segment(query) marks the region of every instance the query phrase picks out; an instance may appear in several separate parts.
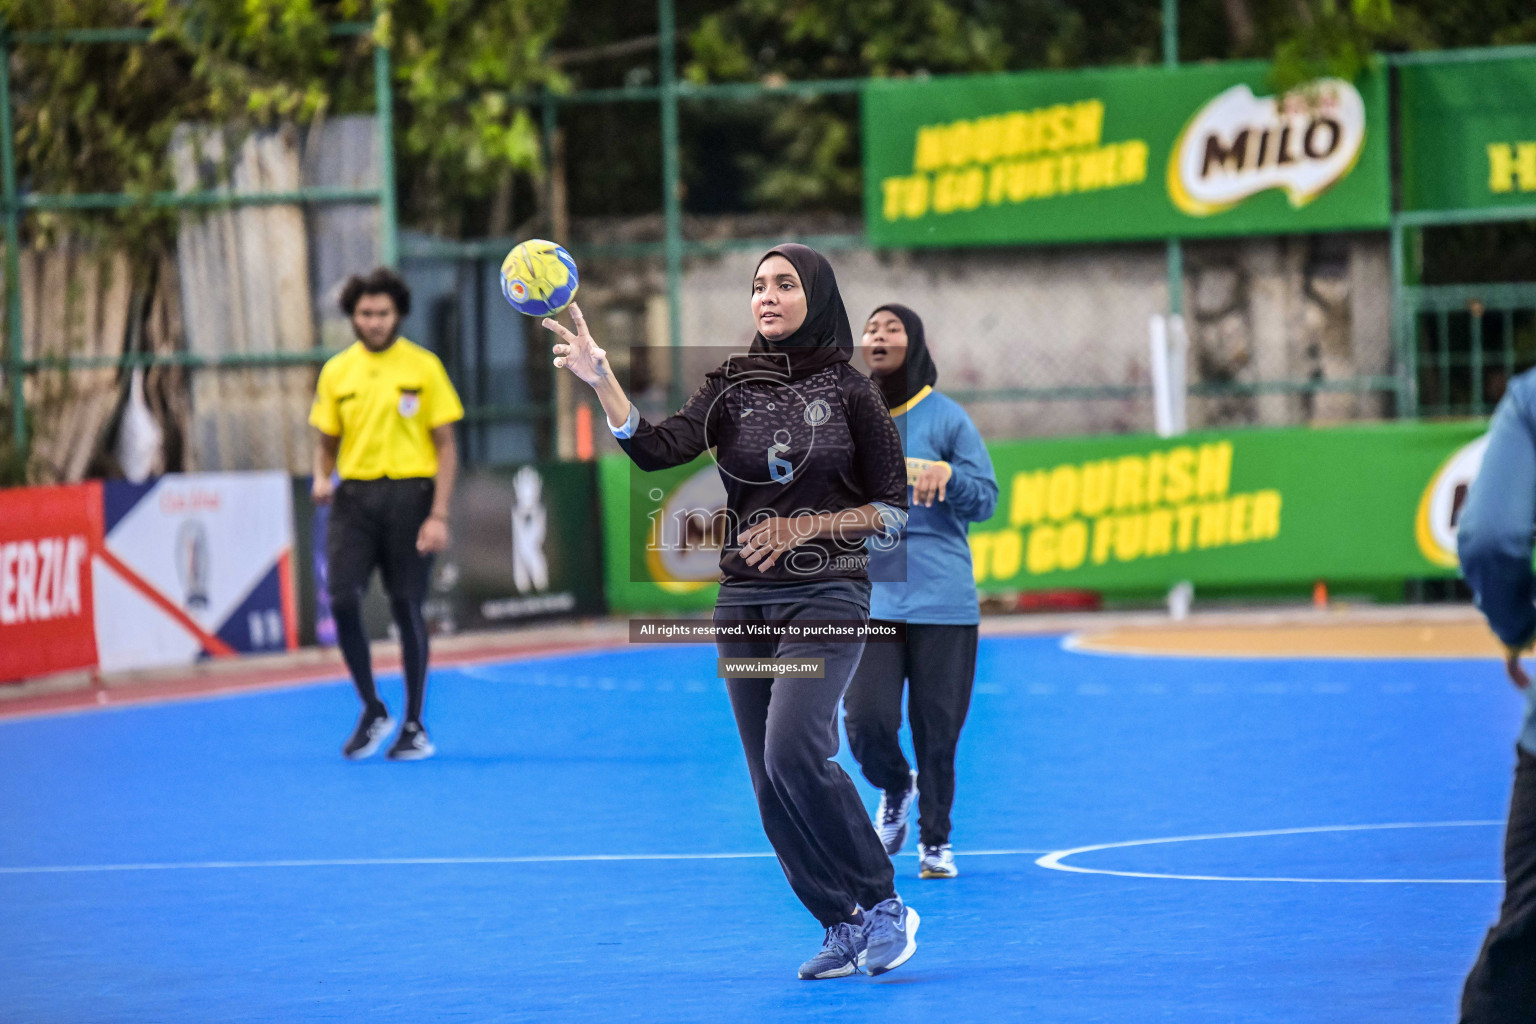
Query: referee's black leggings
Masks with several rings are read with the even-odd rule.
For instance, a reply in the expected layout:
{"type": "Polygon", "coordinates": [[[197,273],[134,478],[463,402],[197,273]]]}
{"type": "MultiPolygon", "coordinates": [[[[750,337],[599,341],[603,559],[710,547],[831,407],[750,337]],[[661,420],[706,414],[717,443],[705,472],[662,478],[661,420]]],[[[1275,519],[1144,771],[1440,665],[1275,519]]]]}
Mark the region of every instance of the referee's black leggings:
{"type": "Polygon", "coordinates": [[[373,678],[369,648],[360,605],[374,568],[380,568],[393,619],[400,634],[402,665],[407,697],[406,720],[419,723],[423,712],[429,647],[422,607],[428,591],[432,558],[416,551],[417,534],[431,510],[435,487],[431,478],[346,480],[335,490],[327,536],[327,583],[341,651],[361,700],[369,706],[380,704],[373,678]]]}
{"type": "Polygon", "coordinates": [[[903,689],[908,689],[907,707],[918,764],[919,837],[922,845],[937,846],[949,842],[955,785],[954,763],[960,732],[969,711],[978,641],[978,626],[907,623],[905,643],[870,643],[844,698],[845,722],[851,750],[869,783],[894,795],[905,792],[910,784],[910,766],[899,745],[903,689]]]}

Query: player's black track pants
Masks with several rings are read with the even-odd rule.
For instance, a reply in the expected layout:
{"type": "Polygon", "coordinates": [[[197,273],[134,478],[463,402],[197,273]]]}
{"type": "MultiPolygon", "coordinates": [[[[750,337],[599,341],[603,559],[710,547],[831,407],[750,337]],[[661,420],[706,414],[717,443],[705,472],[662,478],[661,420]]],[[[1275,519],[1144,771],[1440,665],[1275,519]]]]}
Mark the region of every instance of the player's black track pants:
{"type": "Polygon", "coordinates": [[[1520,748],[1504,847],[1505,893],[1499,920],[1489,931],[1480,954],[1467,979],[1462,998],[1461,1024],[1531,1024],[1536,1021],[1536,757],[1520,748]]]}
{"type": "Polygon", "coordinates": [[[406,720],[419,722],[423,709],[428,657],[428,635],[422,608],[429,586],[432,557],[416,551],[418,530],[431,511],[435,487],[432,478],[381,479],[341,481],[334,494],[327,535],[327,582],[340,648],[361,699],[368,705],[378,701],[372,674],[368,642],[362,621],[361,600],[375,567],[380,570],[393,617],[401,637],[401,656],[407,696],[406,720]]]}
{"type": "Polygon", "coordinates": [[[905,643],[870,643],[845,696],[845,722],[851,750],[869,783],[892,794],[904,793],[910,785],[910,766],[899,744],[904,683],[909,691],[907,706],[918,765],[919,836],[922,844],[934,846],[949,842],[955,785],[954,763],[958,740],[970,705],[978,640],[978,626],[907,623],[905,643]]]}
{"type": "MultiPolygon", "coordinates": [[[[823,658],[825,678],[727,678],[727,687],[765,831],[793,891],[825,928],[850,919],[856,906],[868,909],[895,895],[894,872],[852,779],[832,758],[838,751],[837,709],[865,645],[861,642],[843,643],[809,640],[716,641],[721,658],[823,658]]],[[[813,598],[758,605],[718,607],[714,621],[864,620],[865,612],[853,603],[836,600],[813,598]]]]}

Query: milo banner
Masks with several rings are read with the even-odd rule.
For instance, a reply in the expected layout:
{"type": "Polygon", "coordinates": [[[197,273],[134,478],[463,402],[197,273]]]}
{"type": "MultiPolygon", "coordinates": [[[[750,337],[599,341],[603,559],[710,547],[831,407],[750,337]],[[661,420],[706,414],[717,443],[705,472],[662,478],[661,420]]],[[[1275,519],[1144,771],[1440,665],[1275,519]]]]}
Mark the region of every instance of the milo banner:
{"type": "Polygon", "coordinates": [[[1163,587],[1180,580],[1211,585],[1307,583],[1316,580],[1387,580],[1456,574],[1454,519],[1481,462],[1483,422],[1449,424],[1377,424],[1321,429],[1250,430],[1195,434],[1175,439],[1139,437],[1007,443],[991,446],[1001,492],[996,515],[970,532],[976,578],[984,590],[1023,590],[1064,587],[1109,590],[1163,587]]]}
{"type": "MultiPolygon", "coordinates": [[[[1171,440],[1145,436],[995,443],[989,446],[1001,490],[994,518],[971,528],[970,539],[976,580],[984,593],[1067,588],[1119,591],[1162,588],[1178,581],[1231,586],[1404,579],[1455,575],[1455,518],[1482,461],[1484,422],[1379,424],[1320,429],[1301,428],[1199,433],[1171,440]]],[[[614,611],[706,609],[712,605],[720,539],[709,532],[709,511],[725,500],[716,469],[707,457],[668,473],[633,473],[627,459],[615,455],[602,463],[608,590],[614,611]]]]}
{"type": "Polygon", "coordinates": [[[1427,211],[1478,209],[1536,205],[1536,61],[1507,59],[1491,59],[1474,63],[1407,65],[1398,70],[1401,117],[1401,203],[1404,210],[1427,211]]]}
{"type": "Polygon", "coordinates": [[[714,533],[719,518],[709,513],[724,507],[725,495],[714,460],[708,454],[683,467],[652,473],[639,473],[625,455],[605,456],[599,464],[603,518],[606,592],[609,608],[616,612],[651,611],[701,611],[714,607],[721,538],[714,533]]]}
{"type": "Polygon", "coordinates": [[[1389,191],[1385,76],[1377,69],[1352,82],[1323,78],[1291,94],[1275,96],[1266,91],[1267,63],[1235,62],[1173,69],[1136,69],[870,81],[862,91],[866,224],[872,244],[893,247],[1077,241],[1277,233],[1384,227],[1389,221],[1389,191]]]}

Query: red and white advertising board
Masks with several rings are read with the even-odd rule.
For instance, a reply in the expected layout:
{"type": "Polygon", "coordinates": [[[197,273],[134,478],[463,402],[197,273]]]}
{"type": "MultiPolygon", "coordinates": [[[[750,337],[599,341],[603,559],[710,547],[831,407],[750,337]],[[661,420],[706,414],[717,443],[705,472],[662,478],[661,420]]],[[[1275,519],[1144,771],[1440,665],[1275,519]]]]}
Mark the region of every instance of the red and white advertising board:
{"type": "Polygon", "coordinates": [[[92,557],[101,547],[103,535],[103,504],[100,483],[0,490],[0,682],[55,672],[91,668],[97,664],[92,573],[92,557]]]}

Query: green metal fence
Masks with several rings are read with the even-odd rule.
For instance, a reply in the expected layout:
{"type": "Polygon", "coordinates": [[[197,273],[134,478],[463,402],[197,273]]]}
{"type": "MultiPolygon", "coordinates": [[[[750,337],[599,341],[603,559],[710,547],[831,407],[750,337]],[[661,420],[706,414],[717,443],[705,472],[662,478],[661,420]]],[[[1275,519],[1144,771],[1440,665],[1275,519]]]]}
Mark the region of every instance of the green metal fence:
{"type": "MultiPolygon", "coordinates": [[[[1488,415],[1510,377],[1536,364],[1536,284],[1494,283],[1471,285],[1425,285],[1418,278],[1426,228],[1536,220],[1536,204],[1479,210],[1394,210],[1390,228],[1394,350],[1398,361],[1395,385],[1399,415],[1488,415]]],[[[1504,61],[1536,61],[1536,45],[1394,54],[1385,58],[1394,71],[1415,66],[1504,61]]]]}
{"type": "Polygon", "coordinates": [[[1413,354],[1418,413],[1425,416],[1487,416],[1510,378],[1536,364],[1536,283],[1405,287],[1402,300],[1412,311],[1413,354]]]}
{"type": "MultiPolygon", "coordinates": [[[[148,196],[124,194],[49,194],[20,191],[17,178],[10,74],[12,53],[16,47],[79,44],[110,46],[150,44],[154,33],[148,28],[81,29],[15,32],[0,21],[0,179],[0,210],[5,232],[6,377],[9,385],[13,437],[18,448],[25,450],[27,430],[24,387],[26,375],[45,369],[81,369],[117,365],[122,367],[172,365],[194,368],[259,367],[318,364],[332,353],[318,349],[311,353],[250,353],[217,357],[200,356],[190,353],[158,354],[129,353],[117,358],[99,359],[73,357],[26,360],[22,351],[23,313],[20,297],[21,223],[29,213],[44,211],[109,211],[144,205],[172,209],[294,204],[376,202],[381,212],[380,252],[384,263],[393,265],[397,258],[397,230],[389,49],[376,41],[372,71],[381,172],[379,184],[371,188],[313,187],[284,192],[238,193],[219,191],[158,192],[148,196]]],[[[375,26],[367,23],[340,23],[329,29],[334,39],[372,35],[375,26]]]]}
{"type": "MultiPolygon", "coordinates": [[[[1384,373],[1364,373],[1348,379],[1215,380],[1195,384],[1192,395],[1210,400],[1281,395],[1315,396],[1341,392],[1384,395],[1389,415],[1484,413],[1499,387],[1491,372],[1508,375],[1536,359],[1527,339],[1536,302],[1532,289],[1519,286],[1429,287],[1414,283],[1407,254],[1424,226],[1536,217],[1535,206],[1489,212],[1394,213],[1390,234],[1392,281],[1391,367],[1384,373]]],[[[547,154],[565,108],[583,104],[656,104],[660,112],[663,232],[659,241],[570,246],[579,260],[651,258],[664,264],[671,368],[669,402],[681,402],[683,280],[688,261],[736,250],[761,250],[777,239],[690,240],[684,236],[680,149],[685,106],[858,94],[863,80],[813,80],[776,84],[736,83],[704,85],[678,80],[677,31],[673,0],[657,0],[660,75],[656,86],[513,95],[510,101],[540,110],[547,154]]],[[[18,267],[22,219],[31,212],[45,210],[109,210],[147,201],[143,197],[120,195],[55,196],[20,193],[16,180],[8,59],[14,47],[51,44],[142,45],[151,38],[148,30],[76,30],[56,32],[9,32],[0,25],[0,56],[8,72],[0,75],[0,170],[4,173],[0,205],[6,228],[7,371],[17,438],[24,438],[23,375],[54,367],[181,365],[186,367],[269,366],[318,363],[328,351],[213,357],[131,354],[115,359],[22,359],[18,267]]],[[[374,189],[313,188],[263,195],[217,192],[159,193],[147,199],[151,205],[177,208],[274,203],[378,202],[382,213],[384,262],[394,263],[398,255],[388,48],[375,44],[373,65],[377,134],[383,155],[381,180],[374,189]]],[[[1122,380],[1061,382],[1039,387],[956,387],[951,393],[970,403],[1134,402],[1146,399],[1150,387],[1122,380]]],[[[413,258],[497,262],[517,239],[506,239],[412,242],[403,254],[413,258]]],[[[1536,48],[1500,48],[1387,56],[1388,65],[1533,58],[1536,48]]],[[[1185,286],[1185,248],[1178,238],[1166,243],[1166,311],[1179,313],[1185,286]]],[[[468,410],[476,422],[553,417],[553,409],[489,408],[468,410]]],[[[1177,64],[1177,0],[1164,0],[1164,63],[1177,64]]],[[[866,247],[862,234],[838,234],[805,239],[819,248],[855,252],[866,247]]],[[[373,26],[355,23],[335,26],[335,36],[365,36],[373,26]]]]}

